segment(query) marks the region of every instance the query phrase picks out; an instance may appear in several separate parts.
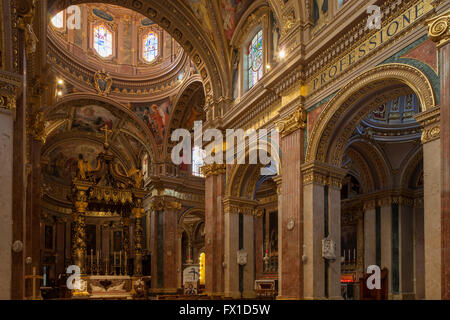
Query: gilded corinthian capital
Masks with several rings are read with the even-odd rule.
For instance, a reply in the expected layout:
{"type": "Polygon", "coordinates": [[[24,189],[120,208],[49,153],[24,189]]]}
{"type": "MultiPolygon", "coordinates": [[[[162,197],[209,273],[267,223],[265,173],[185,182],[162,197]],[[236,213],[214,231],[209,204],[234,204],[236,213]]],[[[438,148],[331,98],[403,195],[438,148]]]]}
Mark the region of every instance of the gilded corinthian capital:
{"type": "Polygon", "coordinates": [[[213,175],[218,175],[222,174],[226,172],[226,165],[224,164],[220,164],[212,163],[214,164],[205,165],[201,167],[202,174],[206,177],[213,175]]]}
{"type": "Polygon", "coordinates": [[[294,112],[290,114],[285,118],[276,124],[278,130],[283,137],[288,135],[298,129],[302,129],[306,127],[306,123],[307,115],[303,105],[299,105],[299,106],[294,112]]]}
{"type": "Polygon", "coordinates": [[[428,27],[428,38],[437,43],[438,48],[442,47],[450,41],[450,9],[448,11],[440,15],[427,20],[425,22],[428,27]]]}

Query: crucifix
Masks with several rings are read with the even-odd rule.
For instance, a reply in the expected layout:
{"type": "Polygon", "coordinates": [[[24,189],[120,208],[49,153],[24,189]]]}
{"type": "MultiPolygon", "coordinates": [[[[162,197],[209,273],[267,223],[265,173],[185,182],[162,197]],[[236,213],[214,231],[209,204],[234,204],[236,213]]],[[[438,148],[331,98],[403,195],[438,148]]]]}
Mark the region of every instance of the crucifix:
{"type": "Polygon", "coordinates": [[[100,129],[100,130],[105,132],[105,145],[108,145],[108,134],[113,132],[112,131],[112,129],[111,131],[106,123],[105,126],[100,129]]]}
{"type": "Polygon", "coordinates": [[[38,298],[36,295],[36,280],[43,279],[43,277],[39,275],[36,275],[36,267],[33,267],[33,274],[31,275],[27,275],[26,274],[25,279],[32,279],[32,300],[38,300],[38,298]]]}

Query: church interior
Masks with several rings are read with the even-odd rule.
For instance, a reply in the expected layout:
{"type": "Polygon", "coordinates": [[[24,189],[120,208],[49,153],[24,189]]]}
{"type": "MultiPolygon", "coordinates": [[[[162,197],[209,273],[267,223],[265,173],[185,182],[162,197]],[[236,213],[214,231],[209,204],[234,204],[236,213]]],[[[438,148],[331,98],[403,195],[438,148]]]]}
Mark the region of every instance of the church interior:
{"type": "MultiPolygon", "coordinates": [[[[418,300],[450,300],[450,2],[442,0],[81,0],[0,0],[0,203],[0,299],[31,300],[114,299],[143,299],[418,300]],[[230,129],[260,132],[277,132],[280,140],[264,147],[250,136],[244,143],[244,163],[228,160],[229,143],[217,139],[230,129]],[[181,129],[188,133],[189,150],[179,154],[174,136],[181,129]],[[196,144],[196,124],[201,123],[204,132],[215,129],[215,137],[196,144]],[[252,144],[260,157],[262,149],[276,166],[250,161],[252,144]],[[207,155],[226,155],[225,160],[208,164],[207,155]],[[180,164],[173,161],[174,153],[183,157],[180,164]]],[[[240,151],[232,149],[233,158],[240,151]]]]}

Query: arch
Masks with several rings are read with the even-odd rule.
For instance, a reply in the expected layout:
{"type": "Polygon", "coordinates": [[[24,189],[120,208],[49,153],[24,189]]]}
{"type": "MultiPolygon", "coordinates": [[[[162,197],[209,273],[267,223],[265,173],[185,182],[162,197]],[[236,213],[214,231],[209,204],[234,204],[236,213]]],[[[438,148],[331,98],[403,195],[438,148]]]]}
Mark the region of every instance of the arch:
{"type": "Polygon", "coordinates": [[[435,107],[435,95],[430,82],[426,76],[418,69],[408,65],[400,64],[386,64],[372,69],[355,78],[342,88],[328,103],[320,115],[311,133],[310,142],[307,147],[306,162],[318,161],[340,167],[340,165],[346,142],[345,138],[345,134],[338,134],[339,128],[343,126],[341,122],[347,117],[352,119],[344,127],[340,132],[344,132],[349,136],[359,121],[368,113],[373,109],[367,108],[362,108],[359,102],[369,95],[389,86],[407,86],[415,92],[421,102],[422,112],[435,107]],[[338,141],[333,141],[333,137],[337,137],[338,141]]]}
{"type": "Polygon", "coordinates": [[[73,93],[65,96],[59,100],[52,106],[40,108],[47,120],[55,112],[60,109],[69,108],[75,106],[82,106],[92,104],[98,105],[113,112],[113,114],[129,117],[132,123],[144,133],[144,136],[149,140],[145,141],[141,141],[138,137],[134,136],[137,140],[141,142],[147,150],[149,154],[151,162],[155,163],[158,156],[156,144],[154,137],[150,130],[140,118],[126,106],[108,97],[92,93],[73,93]]]}
{"type": "MultiPolygon", "coordinates": [[[[244,190],[244,186],[243,182],[246,176],[249,171],[254,170],[258,173],[255,181],[253,181],[255,185],[260,175],[259,171],[263,166],[259,163],[257,164],[238,164],[232,165],[231,170],[227,172],[227,181],[225,193],[226,196],[240,197],[243,190],[244,190]]],[[[277,175],[281,175],[282,170],[281,165],[281,151],[279,146],[275,146],[276,153],[273,156],[271,153],[272,146],[271,141],[267,141],[267,154],[274,159],[275,163],[277,163],[277,175]]],[[[255,150],[246,150],[245,156],[247,160],[251,151],[255,150]]],[[[257,151],[266,149],[261,147],[261,146],[256,146],[257,151]]]]}
{"type": "Polygon", "coordinates": [[[409,187],[409,182],[410,182],[413,175],[422,161],[423,161],[423,149],[421,145],[420,145],[412,151],[411,157],[407,157],[403,163],[402,162],[401,167],[403,167],[403,169],[400,174],[400,177],[399,182],[401,187],[409,187]]]}
{"type": "Polygon", "coordinates": [[[48,11],[52,16],[61,10],[73,5],[88,3],[103,3],[121,6],[135,11],[147,17],[167,31],[183,48],[185,52],[189,55],[202,75],[202,79],[205,85],[205,96],[217,101],[224,97],[229,97],[231,93],[231,87],[227,78],[223,76],[227,74],[226,70],[225,55],[219,53],[202,28],[201,24],[185,2],[181,0],[165,1],[151,0],[48,0],[48,11]]]}
{"type": "Polygon", "coordinates": [[[389,173],[390,171],[389,165],[387,161],[383,152],[376,143],[365,138],[357,137],[356,139],[352,139],[347,148],[352,148],[356,150],[362,156],[364,160],[368,165],[371,170],[372,177],[374,178],[374,187],[381,190],[389,188],[392,184],[389,173]]]}
{"type": "Polygon", "coordinates": [[[200,90],[203,84],[199,75],[196,75],[189,78],[190,79],[183,84],[174,100],[174,106],[172,111],[169,117],[167,134],[165,135],[164,142],[165,153],[169,158],[173,145],[170,137],[174,129],[182,128],[183,122],[185,119],[186,112],[188,111],[189,103],[194,94],[200,90]]]}

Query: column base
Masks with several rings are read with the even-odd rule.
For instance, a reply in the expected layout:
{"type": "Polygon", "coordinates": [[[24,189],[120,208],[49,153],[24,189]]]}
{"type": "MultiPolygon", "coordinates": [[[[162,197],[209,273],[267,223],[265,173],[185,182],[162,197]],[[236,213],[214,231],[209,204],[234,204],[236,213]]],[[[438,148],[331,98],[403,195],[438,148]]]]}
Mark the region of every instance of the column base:
{"type": "Polygon", "coordinates": [[[257,296],[255,291],[244,291],[242,294],[242,298],[247,299],[255,299],[257,296]]]}
{"type": "Polygon", "coordinates": [[[159,295],[157,294],[164,295],[169,295],[173,294],[173,295],[177,294],[177,288],[153,288],[148,290],[149,294],[154,295],[159,295]]]}
{"type": "Polygon", "coordinates": [[[276,298],[274,299],[279,300],[301,300],[303,299],[299,297],[283,296],[276,296],[276,298]]]}
{"type": "Polygon", "coordinates": [[[232,292],[226,292],[224,293],[224,297],[234,299],[240,299],[241,297],[241,293],[238,291],[234,291],[232,292]]]}

